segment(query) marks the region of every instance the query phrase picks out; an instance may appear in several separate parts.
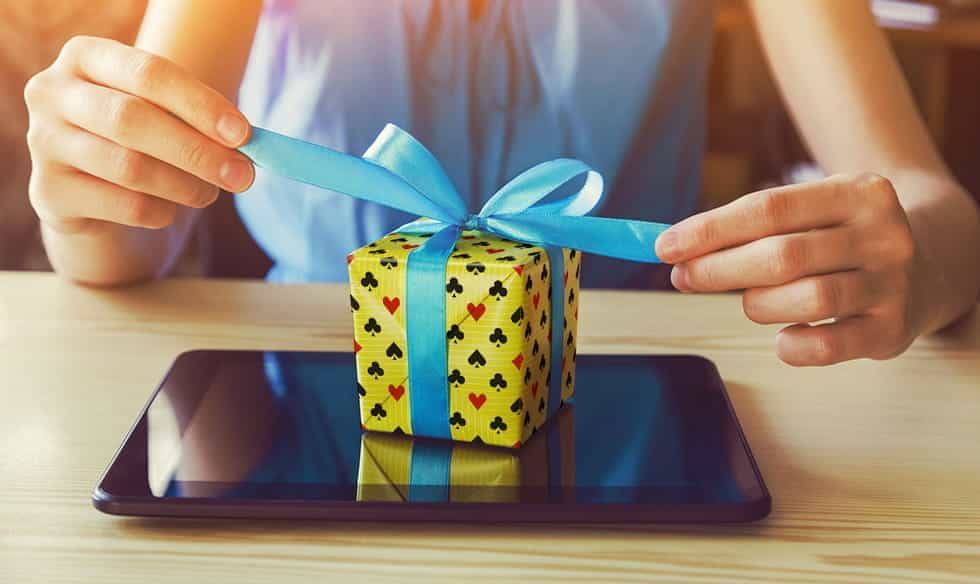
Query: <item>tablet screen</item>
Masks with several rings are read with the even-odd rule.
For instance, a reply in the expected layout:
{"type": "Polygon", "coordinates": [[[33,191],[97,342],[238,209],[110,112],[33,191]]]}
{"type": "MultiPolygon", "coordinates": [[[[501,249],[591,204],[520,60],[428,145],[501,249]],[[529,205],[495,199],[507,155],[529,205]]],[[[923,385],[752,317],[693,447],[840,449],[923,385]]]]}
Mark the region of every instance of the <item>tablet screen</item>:
{"type": "Polygon", "coordinates": [[[767,496],[714,366],[703,358],[680,356],[578,356],[575,395],[518,450],[361,431],[353,357],[347,353],[199,351],[181,355],[154,395],[102,481],[102,488],[111,495],[173,501],[185,499],[370,502],[436,502],[703,505],[742,503],[767,496]]]}

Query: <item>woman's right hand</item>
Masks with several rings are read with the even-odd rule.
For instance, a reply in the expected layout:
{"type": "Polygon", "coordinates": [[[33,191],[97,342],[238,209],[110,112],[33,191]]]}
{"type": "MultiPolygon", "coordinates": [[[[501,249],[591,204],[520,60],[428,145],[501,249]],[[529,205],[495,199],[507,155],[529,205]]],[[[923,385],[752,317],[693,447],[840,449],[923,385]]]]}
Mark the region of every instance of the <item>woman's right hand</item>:
{"type": "Polygon", "coordinates": [[[77,36],[66,43],[56,61],[27,82],[24,93],[31,120],[27,137],[33,166],[29,189],[31,202],[44,225],[61,233],[77,233],[105,223],[157,229],[171,225],[180,207],[201,208],[213,203],[221,189],[237,193],[250,187],[255,171],[249,159],[235,150],[249,139],[249,123],[230,101],[173,62],[112,40],[77,36]]]}

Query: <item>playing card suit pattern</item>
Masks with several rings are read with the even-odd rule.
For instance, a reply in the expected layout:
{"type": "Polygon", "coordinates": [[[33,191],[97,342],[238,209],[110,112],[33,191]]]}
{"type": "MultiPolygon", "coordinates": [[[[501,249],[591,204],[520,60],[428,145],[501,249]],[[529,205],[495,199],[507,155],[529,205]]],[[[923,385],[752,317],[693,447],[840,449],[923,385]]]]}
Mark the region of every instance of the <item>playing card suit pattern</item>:
{"type": "MultiPolygon", "coordinates": [[[[446,293],[447,333],[455,325],[448,347],[448,372],[453,380],[449,393],[450,413],[458,412],[467,423],[449,425],[453,440],[511,447],[527,442],[530,434],[544,423],[548,412],[539,410],[537,404],[549,396],[548,367],[540,368],[541,357],[550,364],[551,303],[548,299],[553,271],[543,248],[519,244],[479,231],[464,231],[447,265],[446,280],[455,282],[435,293],[446,293]],[[528,406],[512,412],[511,406],[518,399],[528,406]],[[532,358],[531,349],[536,342],[539,350],[532,358]]],[[[405,330],[405,281],[408,256],[430,236],[392,233],[354,252],[348,257],[358,379],[365,392],[360,398],[362,423],[367,430],[412,434],[411,413],[411,387],[408,382],[408,346],[405,330]],[[396,360],[386,353],[394,342],[405,354],[396,360]],[[370,414],[377,404],[387,413],[384,417],[370,414]],[[382,375],[375,369],[368,373],[373,363],[381,364],[382,375]]],[[[571,331],[573,342],[564,345],[562,376],[550,384],[561,389],[563,401],[574,393],[574,363],[581,252],[564,250],[565,269],[557,275],[565,279],[565,296],[560,304],[566,324],[565,337],[571,331]]]]}

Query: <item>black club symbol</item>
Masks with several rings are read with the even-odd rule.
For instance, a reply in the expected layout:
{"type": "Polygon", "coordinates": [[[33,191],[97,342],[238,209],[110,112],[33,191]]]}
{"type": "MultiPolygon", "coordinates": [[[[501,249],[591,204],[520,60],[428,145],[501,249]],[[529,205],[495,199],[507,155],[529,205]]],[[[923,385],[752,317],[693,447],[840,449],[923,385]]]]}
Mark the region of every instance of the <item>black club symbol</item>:
{"type": "Polygon", "coordinates": [[[360,305],[356,299],[351,295],[350,298],[350,306],[353,312],[359,310],[360,306],[360,305]]]}
{"type": "Polygon", "coordinates": [[[497,261],[504,262],[511,262],[516,261],[517,258],[511,255],[506,255],[508,256],[502,256],[497,258],[497,261]]]}
{"type": "Polygon", "coordinates": [[[464,339],[464,333],[460,328],[458,324],[453,324],[449,330],[446,335],[447,339],[453,341],[455,344],[464,339]]]}
{"type": "Polygon", "coordinates": [[[491,343],[495,343],[497,347],[507,343],[508,337],[504,333],[501,328],[495,328],[493,332],[489,336],[489,340],[491,343]]]}
{"type": "Polygon", "coordinates": [[[488,247],[490,246],[490,242],[486,241],[477,241],[472,244],[473,246],[478,247],[488,247]]]}
{"type": "Polygon", "coordinates": [[[363,327],[365,331],[371,334],[372,337],[382,332],[382,328],[374,317],[368,319],[367,323],[363,327]]]}
{"type": "Polygon", "coordinates": [[[452,417],[448,420],[453,427],[461,427],[465,426],[467,422],[459,411],[453,413],[452,417]]]}
{"type": "Polygon", "coordinates": [[[517,243],[514,247],[518,249],[526,249],[534,247],[533,245],[525,243],[517,243]]]}
{"type": "Polygon", "coordinates": [[[498,434],[507,430],[507,425],[500,416],[495,416],[492,422],[490,422],[489,426],[491,430],[495,430],[498,434]]]}
{"type": "Polygon", "coordinates": [[[393,360],[397,360],[403,357],[403,352],[398,345],[393,341],[386,350],[386,356],[393,360]]]}
{"type": "Polygon", "coordinates": [[[452,256],[453,258],[462,259],[469,259],[472,257],[468,254],[464,253],[460,253],[452,256]]]}
{"type": "Polygon", "coordinates": [[[486,359],[479,350],[474,350],[468,358],[468,363],[476,368],[486,365],[486,359]]]}
{"type": "Polygon", "coordinates": [[[519,323],[524,317],[524,312],[523,307],[518,307],[515,311],[511,316],[511,321],[515,324],[519,323]]]}
{"type": "Polygon", "coordinates": [[[521,398],[517,398],[510,407],[510,410],[514,413],[516,413],[523,409],[523,401],[521,398]]]}
{"type": "Polygon", "coordinates": [[[386,269],[390,270],[398,266],[398,260],[391,256],[380,259],[380,265],[386,269]]]}
{"type": "Polygon", "coordinates": [[[386,250],[382,248],[378,248],[370,251],[369,254],[378,255],[387,253],[387,250],[386,250]]]}
{"type": "Polygon", "coordinates": [[[453,369],[448,377],[448,382],[453,385],[458,387],[465,384],[465,378],[458,369],[453,369]]]}
{"type": "Polygon", "coordinates": [[[403,243],[408,241],[406,238],[402,237],[398,237],[390,240],[391,242],[396,243],[403,243]]]}
{"type": "Polygon", "coordinates": [[[497,372],[494,376],[489,383],[490,387],[495,389],[498,391],[503,388],[507,388],[507,382],[504,378],[501,373],[497,372]]]}
{"type": "Polygon", "coordinates": [[[449,281],[446,286],[446,292],[450,294],[453,297],[455,297],[463,292],[463,286],[459,282],[456,277],[452,277],[449,281]]]}
{"type": "Polygon", "coordinates": [[[371,411],[371,415],[379,420],[386,417],[387,413],[380,403],[375,403],[371,411]]]}
{"type": "Polygon", "coordinates": [[[373,361],[369,367],[367,373],[376,379],[384,375],[384,370],[377,361],[373,361]]]}
{"type": "Polygon", "coordinates": [[[540,264],[541,256],[541,252],[539,251],[532,251],[534,252],[529,252],[528,256],[529,255],[533,257],[533,261],[535,265],[536,265],[540,264]]]}
{"type": "Polygon", "coordinates": [[[486,268],[481,262],[475,261],[467,264],[466,266],[466,270],[471,273],[476,274],[480,274],[484,272],[486,268]]]}
{"type": "Polygon", "coordinates": [[[375,288],[379,285],[378,281],[375,277],[371,272],[366,272],[364,276],[360,281],[361,285],[369,290],[369,291],[375,288]]]}
{"type": "Polygon", "coordinates": [[[488,291],[490,295],[495,297],[499,301],[503,297],[507,296],[508,292],[506,288],[500,280],[496,280],[493,284],[488,291]]]}

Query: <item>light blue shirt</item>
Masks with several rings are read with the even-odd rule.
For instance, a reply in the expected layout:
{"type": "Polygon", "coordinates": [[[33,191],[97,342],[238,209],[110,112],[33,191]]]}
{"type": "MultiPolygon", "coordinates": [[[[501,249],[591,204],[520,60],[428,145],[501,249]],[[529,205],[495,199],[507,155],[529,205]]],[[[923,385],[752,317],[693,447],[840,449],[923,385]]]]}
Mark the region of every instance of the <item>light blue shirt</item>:
{"type": "MultiPolygon", "coordinates": [[[[596,215],[673,222],[694,212],[699,191],[703,143],[706,76],[715,0],[277,0],[267,1],[239,99],[243,111],[254,124],[354,154],[361,154],[388,121],[412,133],[433,152],[474,211],[503,183],[536,163],[559,157],[579,158],[603,173],[610,194],[596,215]]],[[[275,263],[268,279],[285,282],[346,280],[346,254],[415,218],[336,193],[288,181],[259,170],[253,189],[234,199],[246,227],[275,263]]],[[[582,272],[585,286],[617,287],[642,280],[646,266],[591,256],[582,272]]]]}

